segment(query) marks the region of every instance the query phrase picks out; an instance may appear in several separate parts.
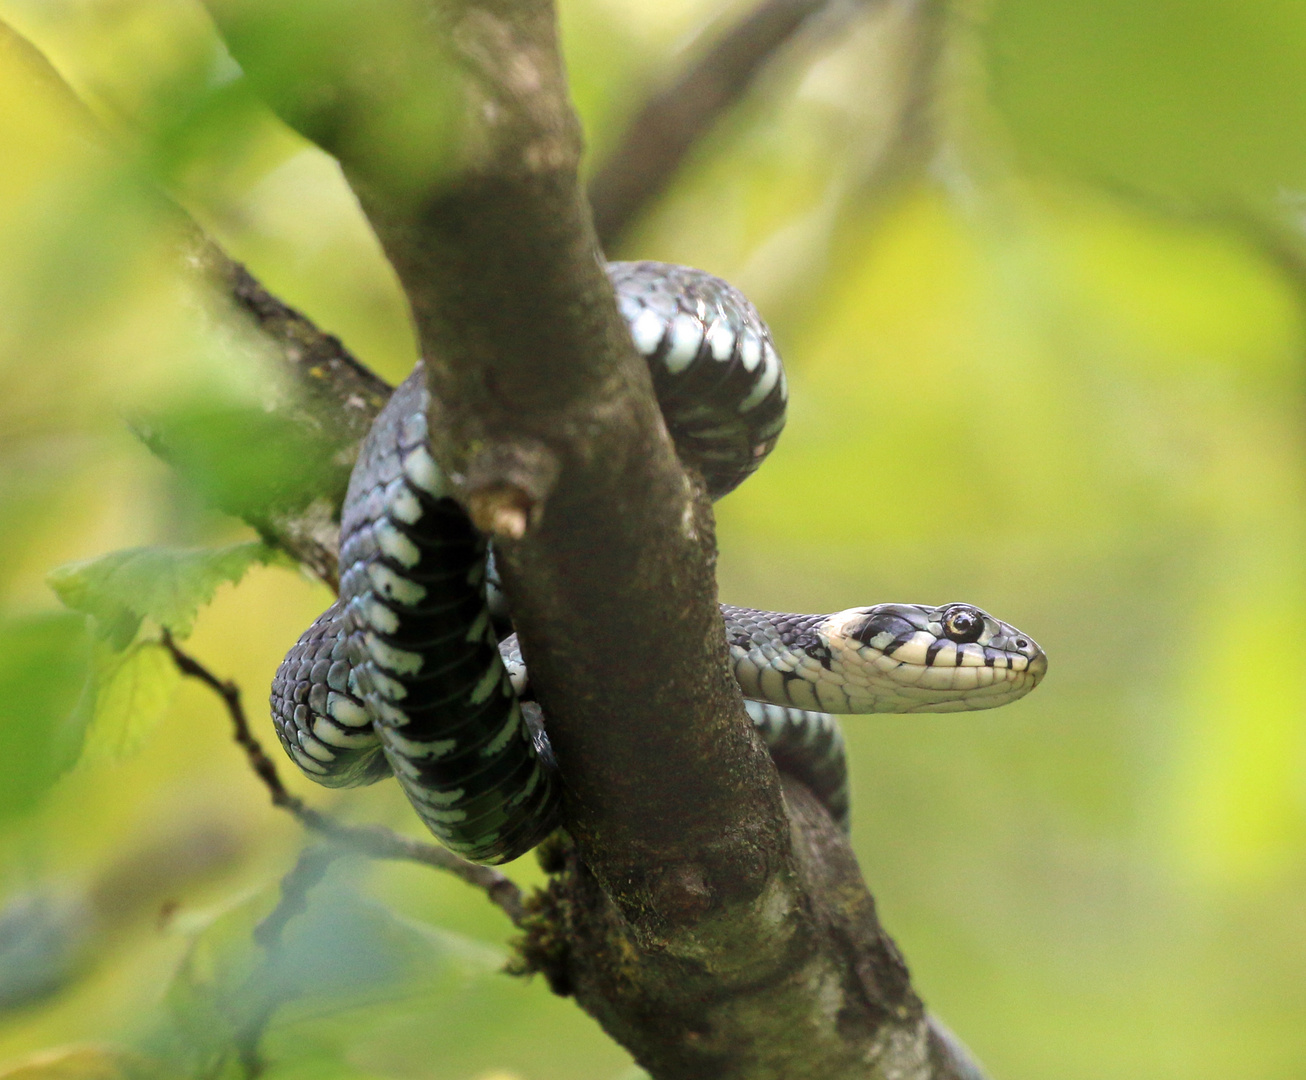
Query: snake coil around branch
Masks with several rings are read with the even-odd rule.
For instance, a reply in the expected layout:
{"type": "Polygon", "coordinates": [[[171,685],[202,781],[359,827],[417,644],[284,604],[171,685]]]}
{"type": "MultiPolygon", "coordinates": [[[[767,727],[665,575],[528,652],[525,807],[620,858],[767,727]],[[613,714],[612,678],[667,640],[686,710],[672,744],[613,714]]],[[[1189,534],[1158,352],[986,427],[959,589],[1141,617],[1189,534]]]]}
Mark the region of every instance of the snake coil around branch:
{"type": "MultiPolygon", "coordinates": [[[[515,635],[500,636],[491,602],[498,599],[485,537],[474,527],[430,450],[427,424],[428,394],[420,368],[397,389],[371,428],[352,475],[342,517],[340,598],[298,639],[274,678],[270,705],[282,746],[309,778],[328,786],[366,785],[394,774],[426,826],[452,851],[477,862],[501,863],[527,852],[562,823],[561,790],[566,765],[556,761],[515,635]]],[[[747,710],[778,766],[812,789],[838,824],[848,826],[847,767],[836,713],[956,711],[989,708],[1012,701],[1033,690],[1046,670],[1046,657],[1033,639],[970,604],[882,604],[825,615],[793,615],[722,605],[725,635],[747,710]]],[[[658,400],[682,461],[700,474],[712,499],[721,498],[753,473],[775,445],[785,422],[788,384],[768,327],[741,293],[716,277],[684,267],[645,262],[608,264],[608,272],[635,346],[648,362],[658,400]]]]}

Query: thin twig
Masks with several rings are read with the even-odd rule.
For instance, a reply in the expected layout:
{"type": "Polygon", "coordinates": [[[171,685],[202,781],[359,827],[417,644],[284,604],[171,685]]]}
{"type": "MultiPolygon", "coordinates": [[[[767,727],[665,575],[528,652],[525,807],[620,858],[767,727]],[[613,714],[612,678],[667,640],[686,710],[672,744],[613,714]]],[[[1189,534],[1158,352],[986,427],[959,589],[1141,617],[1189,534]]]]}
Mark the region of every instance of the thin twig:
{"type": "Polygon", "coordinates": [[[524,914],[522,893],[518,886],[499,870],[470,862],[441,847],[410,838],[380,826],[353,826],[344,824],[308,805],[285,787],[274,764],[252,733],[241,700],[240,688],[233,682],[221,680],[200,662],[180,648],[165,629],[161,641],[182,674],[203,682],[222,699],[232,722],[235,741],[244,751],[250,766],[268,790],[273,804],[288,811],[305,827],[325,837],[332,842],[373,859],[411,861],[449,872],[486,893],[490,900],[504,912],[515,925],[520,925],[524,914]]]}

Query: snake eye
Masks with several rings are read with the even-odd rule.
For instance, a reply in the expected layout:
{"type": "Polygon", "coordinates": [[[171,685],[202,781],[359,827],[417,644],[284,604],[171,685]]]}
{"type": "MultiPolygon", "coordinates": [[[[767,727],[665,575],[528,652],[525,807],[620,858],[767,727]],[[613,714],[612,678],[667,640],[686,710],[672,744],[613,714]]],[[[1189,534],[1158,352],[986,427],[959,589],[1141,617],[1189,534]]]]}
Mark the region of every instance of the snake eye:
{"type": "Polygon", "coordinates": [[[983,616],[973,608],[962,606],[957,606],[945,612],[942,619],[942,627],[947,637],[958,644],[976,642],[982,634],[985,624],[983,616]]]}

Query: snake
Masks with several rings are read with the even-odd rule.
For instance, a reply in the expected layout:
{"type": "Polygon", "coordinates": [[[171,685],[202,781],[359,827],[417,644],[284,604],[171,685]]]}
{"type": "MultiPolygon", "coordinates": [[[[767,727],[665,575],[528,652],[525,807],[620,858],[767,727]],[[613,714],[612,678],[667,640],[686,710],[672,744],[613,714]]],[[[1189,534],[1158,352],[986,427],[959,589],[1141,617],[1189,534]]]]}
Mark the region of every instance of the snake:
{"type": "MultiPolygon", "coordinates": [[[[356,786],[395,776],[420,819],[446,848],[476,863],[503,863],[524,854],[563,824],[563,766],[556,760],[517,637],[491,607],[500,604],[489,541],[476,530],[431,451],[427,418],[430,400],[420,362],[383,407],[359,450],[341,513],[339,597],[289,649],[273,680],[269,706],[283,749],[309,779],[330,787],[356,786]]],[[[850,820],[846,749],[836,714],[942,712],[991,708],[1016,700],[1035,688],[1047,669],[1046,654],[1031,637],[973,605],[880,603],[822,615],[788,614],[720,604],[731,669],[744,697],[747,714],[778,768],[807,785],[845,832],[850,820]]],[[[613,262],[606,269],[636,350],[647,362],[655,394],[682,464],[697,474],[714,501],[730,492],[756,470],[775,446],[785,422],[789,386],[769,328],[742,293],[710,273],[662,262],[613,262]]]]}

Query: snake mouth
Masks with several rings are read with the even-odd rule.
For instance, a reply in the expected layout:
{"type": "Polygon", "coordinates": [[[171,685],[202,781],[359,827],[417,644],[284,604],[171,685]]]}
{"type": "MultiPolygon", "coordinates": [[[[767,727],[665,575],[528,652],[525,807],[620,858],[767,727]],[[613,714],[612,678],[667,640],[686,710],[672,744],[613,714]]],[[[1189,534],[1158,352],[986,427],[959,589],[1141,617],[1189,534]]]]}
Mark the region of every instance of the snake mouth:
{"type": "Polygon", "coordinates": [[[950,604],[937,607],[901,604],[884,604],[869,608],[853,608],[829,617],[821,629],[831,654],[830,674],[838,678],[852,712],[938,712],[976,710],[999,706],[1021,698],[1037,686],[1047,671],[1047,656],[1032,638],[971,604],[950,604]]]}

